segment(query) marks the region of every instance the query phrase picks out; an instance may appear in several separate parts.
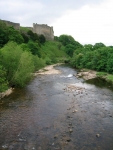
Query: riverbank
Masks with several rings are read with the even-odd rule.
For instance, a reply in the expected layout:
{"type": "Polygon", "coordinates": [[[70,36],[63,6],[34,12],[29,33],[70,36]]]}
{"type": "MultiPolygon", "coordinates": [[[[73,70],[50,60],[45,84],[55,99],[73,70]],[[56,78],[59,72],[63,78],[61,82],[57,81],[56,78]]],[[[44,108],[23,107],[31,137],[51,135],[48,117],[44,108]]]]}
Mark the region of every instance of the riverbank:
{"type": "MultiPolygon", "coordinates": [[[[52,74],[61,74],[61,71],[55,69],[54,67],[62,64],[63,63],[59,63],[51,65],[44,67],[44,68],[39,70],[32,74],[34,76],[36,76],[40,74],[40,75],[44,75],[45,73],[45,75],[49,74],[47,75],[52,74]]],[[[5,91],[0,93],[0,99],[2,99],[4,97],[9,95],[13,92],[14,88],[9,88],[9,89],[5,91]]]]}
{"type": "Polygon", "coordinates": [[[77,74],[76,77],[81,77],[86,80],[91,80],[89,79],[98,78],[106,80],[105,81],[110,83],[113,84],[113,75],[111,74],[110,74],[103,72],[99,72],[92,70],[85,69],[81,69],[77,74]]]}
{"type": "Polygon", "coordinates": [[[61,71],[58,70],[53,67],[63,64],[61,63],[56,64],[47,66],[42,69],[41,69],[38,71],[32,74],[35,76],[40,75],[38,74],[43,75],[56,74],[61,74],[61,71]]]}
{"type": "Polygon", "coordinates": [[[96,73],[97,75],[96,71],[85,69],[81,69],[83,70],[79,70],[81,71],[77,73],[76,77],[81,77],[86,80],[92,79],[97,77],[96,73]]]}
{"type": "Polygon", "coordinates": [[[2,99],[4,97],[9,95],[13,92],[14,88],[10,88],[4,92],[1,92],[0,95],[0,99],[2,99]]]}

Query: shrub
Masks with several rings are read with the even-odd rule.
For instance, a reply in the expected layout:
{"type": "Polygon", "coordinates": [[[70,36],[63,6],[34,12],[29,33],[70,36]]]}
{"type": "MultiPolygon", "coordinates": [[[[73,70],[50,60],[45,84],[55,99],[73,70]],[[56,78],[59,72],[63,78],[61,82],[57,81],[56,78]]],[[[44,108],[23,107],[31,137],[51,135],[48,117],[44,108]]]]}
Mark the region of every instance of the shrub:
{"type": "Polygon", "coordinates": [[[0,92],[2,92],[8,89],[8,81],[6,79],[6,72],[0,64],[0,92]]]}

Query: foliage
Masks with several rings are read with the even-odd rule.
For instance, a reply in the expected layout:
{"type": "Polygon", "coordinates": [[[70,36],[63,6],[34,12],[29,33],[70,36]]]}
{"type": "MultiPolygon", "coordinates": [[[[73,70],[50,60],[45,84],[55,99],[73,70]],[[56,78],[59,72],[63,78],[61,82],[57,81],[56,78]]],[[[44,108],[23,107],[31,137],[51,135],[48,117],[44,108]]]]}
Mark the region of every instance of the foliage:
{"type": "Polygon", "coordinates": [[[6,73],[6,78],[8,81],[11,87],[13,85],[20,86],[24,86],[26,82],[30,77],[30,73],[34,70],[34,66],[32,54],[31,53],[27,51],[23,51],[21,47],[16,43],[12,42],[9,42],[8,44],[4,46],[1,50],[1,63],[3,67],[4,69],[5,67],[6,73]]]}
{"type": "Polygon", "coordinates": [[[24,40],[19,31],[17,30],[12,26],[6,26],[6,24],[4,22],[0,21],[0,47],[2,47],[9,41],[13,41],[19,44],[23,43],[24,41],[24,40]]]}
{"type": "Polygon", "coordinates": [[[8,83],[6,79],[6,72],[0,64],[0,92],[2,92],[8,89],[8,83]]]}
{"type": "Polygon", "coordinates": [[[32,55],[30,55],[32,54],[26,51],[22,53],[20,59],[17,70],[16,71],[13,77],[13,81],[15,85],[15,82],[17,86],[21,86],[21,87],[25,86],[26,82],[30,79],[31,75],[32,74],[30,73],[34,71],[34,64],[32,59],[33,59],[32,55]]]}
{"type": "Polygon", "coordinates": [[[28,47],[33,55],[38,55],[38,57],[42,57],[40,55],[40,48],[39,44],[32,41],[29,41],[28,43],[28,47]]]}
{"type": "Polygon", "coordinates": [[[96,50],[103,47],[107,47],[102,43],[97,43],[93,46],[93,50],[96,50]]]}
{"type": "Polygon", "coordinates": [[[54,40],[57,41],[59,41],[59,37],[58,36],[54,36],[54,40]]]}
{"type": "Polygon", "coordinates": [[[38,35],[35,33],[34,33],[30,30],[26,33],[31,37],[29,38],[33,41],[38,41],[39,39],[38,35]]]}
{"type": "Polygon", "coordinates": [[[4,47],[2,46],[5,45],[8,41],[7,27],[5,23],[1,21],[0,22],[0,47],[4,47]]]}
{"type": "Polygon", "coordinates": [[[65,51],[71,58],[73,55],[74,51],[78,48],[82,47],[82,46],[79,42],[75,41],[73,37],[69,35],[62,35],[58,38],[56,37],[57,40],[62,43],[65,47],[65,51]]]}
{"type": "Polygon", "coordinates": [[[59,43],[60,42],[65,46],[69,44],[70,44],[75,41],[73,37],[69,35],[60,35],[59,39],[59,43]]]}
{"type": "Polygon", "coordinates": [[[45,44],[44,43],[41,47],[41,56],[44,60],[45,58],[46,64],[50,65],[48,64],[50,64],[58,62],[61,60],[63,60],[63,61],[68,57],[64,51],[65,47],[59,42],[51,41],[46,41],[45,44]]]}
{"type": "Polygon", "coordinates": [[[13,83],[13,79],[15,72],[15,71],[18,67],[20,59],[22,52],[21,48],[15,43],[13,42],[9,42],[8,44],[4,46],[1,50],[1,58],[2,56],[1,63],[3,67],[4,67],[6,71],[7,79],[11,85],[13,83]]]}
{"type": "Polygon", "coordinates": [[[9,41],[13,41],[19,44],[23,43],[24,41],[23,37],[21,36],[18,30],[14,29],[14,27],[10,26],[12,27],[8,27],[8,31],[7,31],[8,33],[8,37],[9,41]]]}
{"type": "Polygon", "coordinates": [[[42,35],[39,35],[39,41],[41,44],[45,43],[46,39],[45,39],[44,35],[40,34],[42,35]]]}
{"type": "Polygon", "coordinates": [[[35,70],[38,70],[44,67],[45,67],[46,63],[44,59],[37,57],[39,56],[33,55],[33,59],[34,65],[35,70]]]}
{"type": "Polygon", "coordinates": [[[29,40],[29,36],[25,33],[21,33],[22,38],[23,36],[24,42],[24,43],[28,43],[29,40]]]}
{"type": "Polygon", "coordinates": [[[71,60],[71,64],[73,67],[82,68],[94,69],[95,70],[104,72],[113,73],[113,48],[111,47],[107,47],[103,44],[102,43],[100,44],[94,44],[99,47],[96,48],[98,49],[94,49],[91,45],[86,45],[82,48],[80,48],[75,51],[73,56],[71,60]]]}
{"type": "Polygon", "coordinates": [[[30,52],[31,51],[28,45],[28,44],[23,43],[19,46],[21,47],[23,51],[29,51],[30,52]]]}

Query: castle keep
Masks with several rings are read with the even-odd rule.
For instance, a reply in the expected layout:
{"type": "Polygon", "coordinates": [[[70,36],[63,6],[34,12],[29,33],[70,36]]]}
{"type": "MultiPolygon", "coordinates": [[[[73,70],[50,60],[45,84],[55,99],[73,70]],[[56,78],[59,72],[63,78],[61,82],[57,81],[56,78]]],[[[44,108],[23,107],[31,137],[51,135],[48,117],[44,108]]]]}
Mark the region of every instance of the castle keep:
{"type": "Polygon", "coordinates": [[[54,40],[54,34],[53,27],[48,26],[44,24],[40,24],[42,25],[35,23],[37,24],[33,23],[33,32],[39,34],[37,35],[43,34],[46,38],[48,40],[54,40]]]}
{"type": "MultiPolygon", "coordinates": [[[[25,27],[28,28],[34,32],[32,33],[37,33],[39,35],[43,34],[45,36],[46,40],[54,40],[54,34],[53,27],[51,27],[45,24],[41,24],[33,23],[33,27],[25,27]]],[[[20,24],[18,23],[14,23],[9,21],[1,20],[2,21],[5,23],[6,23],[7,26],[13,26],[15,29],[20,30],[20,24]]]]}

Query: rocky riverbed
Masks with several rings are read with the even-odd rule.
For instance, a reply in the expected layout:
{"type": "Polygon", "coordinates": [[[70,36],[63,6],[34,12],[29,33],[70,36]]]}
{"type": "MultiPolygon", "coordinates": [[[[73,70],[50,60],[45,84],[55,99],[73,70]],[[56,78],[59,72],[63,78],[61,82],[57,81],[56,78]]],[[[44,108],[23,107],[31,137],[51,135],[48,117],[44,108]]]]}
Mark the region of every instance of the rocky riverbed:
{"type": "Polygon", "coordinates": [[[1,100],[0,111],[1,111],[0,118],[0,149],[15,150],[70,150],[68,149],[75,150],[112,150],[113,146],[113,92],[110,88],[102,86],[97,86],[93,84],[89,84],[85,83],[84,79],[76,77],[77,73],[75,70],[66,66],[56,66],[55,69],[60,73],[54,74],[46,74],[44,71],[44,74],[38,74],[32,82],[24,89],[17,89],[9,96],[1,100]]]}

